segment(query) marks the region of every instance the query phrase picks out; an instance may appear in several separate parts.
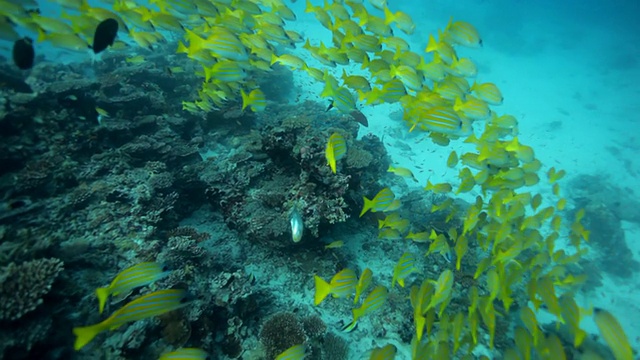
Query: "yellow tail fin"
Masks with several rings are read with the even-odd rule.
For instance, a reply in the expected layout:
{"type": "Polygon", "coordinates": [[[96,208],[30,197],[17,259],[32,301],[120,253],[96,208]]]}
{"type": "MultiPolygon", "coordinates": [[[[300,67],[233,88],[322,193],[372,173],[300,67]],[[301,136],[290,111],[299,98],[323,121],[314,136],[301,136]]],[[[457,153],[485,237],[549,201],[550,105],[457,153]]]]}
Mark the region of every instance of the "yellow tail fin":
{"type": "Polygon", "coordinates": [[[96,290],[96,294],[99,301],[99,312],[101,315],[103,311],[109,296],[109,289],[107,288],[99,288],[96,290]]]}
{"type": "Polygon", "coordinates": [[[79,327],[73,328],[73,332],[76,336],[76,340],[74,344],[74,349],[79,350],[87,344],[97,335],[104,330],[102,323],[97,324],[85,327],[79,327]]]}
{"type": "Polygon", "coordinates": [[[361,217],[368,211],[372,208],[374,204],[373,200],[371,200],[365,197],[363,197],[364,203],[363,208],[359,216],[360,217],[361,217]]]}
{"type": "Polygon", "coordinates": [[[318,276],[317,275],[313,278],[315,278],[315,290],[314,303],[316,306],[320,304],[331,292],[331,285],[324,280],[318,276]]]}

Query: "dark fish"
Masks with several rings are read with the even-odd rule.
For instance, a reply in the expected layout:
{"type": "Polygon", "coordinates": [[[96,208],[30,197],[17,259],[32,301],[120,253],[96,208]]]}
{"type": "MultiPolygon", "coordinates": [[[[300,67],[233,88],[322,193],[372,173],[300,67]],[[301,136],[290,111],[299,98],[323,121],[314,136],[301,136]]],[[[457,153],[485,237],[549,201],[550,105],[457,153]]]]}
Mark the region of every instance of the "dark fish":
{"type": "Polygon", "coordinates": [[[327,112],[333,108],[334,108],[333,103],[333,102],[332,100],[325,111],[326,112],[327,112]]]}
{"type": "Polygon", "coordinates": [[[356,121],[362,125],[366,127],[368,127],[368,120],[364,114],[358,110],[352,110],[349,115],[356,121]]]}
{"type": "Polygon", "coordinates": [[[31,38],[27,37],[15,41],[12,52],[14,62],[18,68],[23,70],[30,69],[33,65],[35,54],[31,38]]]}
{"type": "MultiPolygon", "coordinates": [[[[352,110],[349,114],[352,118],[354,120],[362,125],[366,127],[368,127],[368,120],[364,114],[358,110],[352,110]]],[[[328,111],[334,108],[333,101],[331,101],[331,102],[325,111],[328,111]]]]}
{"type": "Polygon", "coordinates": [[[118,22],[112,18],[108,18],[100,23],[97,27],[94,35],[93,46],[93,51],[96,55],[101,52],[113,44],[118,31],[118,22]]]}

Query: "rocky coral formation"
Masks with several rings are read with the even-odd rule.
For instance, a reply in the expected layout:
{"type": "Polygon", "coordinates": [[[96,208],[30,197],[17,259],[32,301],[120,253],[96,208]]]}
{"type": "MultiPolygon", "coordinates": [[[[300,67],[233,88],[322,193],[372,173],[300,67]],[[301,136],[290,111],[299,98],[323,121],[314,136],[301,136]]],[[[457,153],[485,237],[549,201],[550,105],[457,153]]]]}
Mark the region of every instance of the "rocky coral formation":
{"type": "Polygon", "coordinates": [[[346,340],[339,336],[333,333],[328,333],[324,338],[322,348],[322,355],[321,359],[326,360],[344,360],[349,359],[349,346],[346,340]]]}
{"type": "MultiPolygon", "coordinates": [[[[16,321],[15,332],[0,332],[1,353],[11,351],[15,358],[26,358],[39,353],[67,354],[70,332],[51,333],[51,329],[74,318],[73,325],[86,325],[102,320],[95,308],[94,288],[106,285],[118,271],[141,261],[159,261],[171,268],[173,273],[153,286],[185,288],[197,298],[176,316],[129,326],[125,332],[114,332],[99,340],[107,356],[154,358],[165,349],[183,344],[218,350],[230,357],[237,357],[249,348],[256,332],[259,296],[254,290],[254,278],[242,270],[243,253],[233,262],[219,252],[225,240],[278,249],[290,245],[289,211],[295,206],[301,212],[306,230],[303,239],[311,240],[327,232],[333,224],[344,222],[360,210],[363,189],[374,187],[389,165],[385,149],[379,139],[370,135],[357,139],[359,125],[352,118],[310,102],[292,105],[269,104],[266,112],[257,114],[241,111],[238,103],[230,100],[225,108],[206,113],[182,111],[182,101],[196,98],[202,81],[184,57],[164,56],[162,47],[146,59],[155,66],[126,64],[122,55],[107,54],[88,71],[84,64],[59,65],[40,61],[25,79],[4,77],[9,70],[0,66],[0,76],[8,86],[0,88],[0,205],[0,265],[12,272],[35,259],[56,257],[68,270],[60,280],[61,292],[47,298],[50,317],[39,322],[40,308],[16,321]],[[347,139],[348,155],[340,162],[338,174],[331,174],[324,153],[329,134],[338,131],[347,139]],[[210,209],[228,233],[185,227],[180,222],[201,207],[210,209]],[[164,70],[167,65],[183,67],[186,71],[172,75],[164,70]]],[[[281,67],[270,74],[262,74],[257,83],[274,85],[263,89],[270,100],[285,100],[292,79],[290,71],[281,67]]],[[[8,304],[2,319],[15,319],[31,309],[30,305],[14,311],[8,304]]],[[[321,343],[324,331],[317,321],[310,320],[308,325],[316,324],[315,338],[321,343]]],[[[143,288],[132,293],[132,298],[151,290],[143,288]]],[[[47,292],[45,283],[35,302],[47,292]]],[[[109,312],[122,304],[112,304],[109,312]]]]}
{"type": "MultiPolygon", "coordinates": [[[[207,186],[207,193],[212,204],[220,207],[229,226],[257,241],[269,242],[271,246],[287,246],[290,242],[289,213],[294,206],[300,211],[306,229],[305,236],[312,239],[320,237],[323,227],[345,221],[358,210],[362,196],[361,189],[376,182],[389,165],[383,145],[376,137],[366,136],[360,140],[356,140],[359,125],[348,117],[326,112],[318,105],[309,102],[295,108],[295,113],[283,106],[277,106],[260,116],[258,129],[232,139],[233,151],[226,153],[217,151],[206,162],[200,178],[207,186]],[[342,132],[347,140],[347,155],[337,174],[332,174],[326,163],[325,153],[326,141],[333,131],[342,132]]],[[[225,144],[225,133],[207,140],[209,144],[225,144]]]]}
{"type": "Polygon", "coordinates": [[[276,357],[282,352],[295,345],[301,344],[306,341],[306,335],[303,326],[296,314],[288,312],[282,312],[274,315],[267,319],[264,324],[260,333],[260,339],[266,350],[266,358],[271,359],[276,357]]]}
{"type": "Polygon", "coordinates": [[[42,297],[49,292],[54,281],[59,274],[63,269],[63,263],[58,259],[53,258],[51,259],[40,259],[27,262],[20,264],[11,263],[0,270],[0,320],[17,320],[27,313],[34,310],[38,306],[43,303],[42,297]]]}
{"type": "Polygon", "coordinates": [[[266,319],[260,332],[260,340],[265,349],[265,354],[267,359],[272,359],[295,344],[305,344],[307,358],[318,360],[344,360],[348,359],[349,353],[349,345],[343,338],[331,332],[327,332],[327,326],[319,316],[313,315],[302,318],[295,314],[290,312],[277,313],[266,319]]]}
{"type": "MultiPolygon", "coordinates": [[[[584,227],[590,231],[589,241],[597,250],[593,252],[598,264],[598,268],[620,277],[628,278],[640,269],[640,263],[633,259],[633,255],[626,241],[625,233],[622,227],[622,221],[640,222],[640,204],[634,202],[633,197],[628,196],[629,191],[616,187],[610,182],[599,176],[583,175],[572,180],[569,189],[569,197],[574,201],[576,210],[581,208],[585,209],[585,215],[583,221],[584,227]]],[[[571,211],[568,215],[568,221],[573,221],[576,211],[571,211]]]]}

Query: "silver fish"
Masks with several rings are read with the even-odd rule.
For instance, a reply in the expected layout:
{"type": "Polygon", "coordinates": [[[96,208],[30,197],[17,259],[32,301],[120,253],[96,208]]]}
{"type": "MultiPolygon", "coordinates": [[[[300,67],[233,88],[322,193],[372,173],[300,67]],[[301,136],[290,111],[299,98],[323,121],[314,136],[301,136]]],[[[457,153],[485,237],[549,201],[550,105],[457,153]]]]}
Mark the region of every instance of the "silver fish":
{"type": "Polygon", "coordinates": [[[296,243],[300,241],[302,237],[304,229],[303,219],[296,206],[291,211],[289,218],[291,226],[292,238],[293,242],[296,243]]]}

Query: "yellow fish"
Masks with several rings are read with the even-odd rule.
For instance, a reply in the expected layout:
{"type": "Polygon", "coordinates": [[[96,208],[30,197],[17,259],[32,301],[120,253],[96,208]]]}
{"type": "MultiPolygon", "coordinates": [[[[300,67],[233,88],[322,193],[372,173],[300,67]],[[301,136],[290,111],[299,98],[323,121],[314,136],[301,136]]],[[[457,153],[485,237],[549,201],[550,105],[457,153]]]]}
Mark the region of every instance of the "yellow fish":
{"type": "Polygon", "coordinates": [[[475,83],[471,86],[470,90],[475,93],[478,97],[486,102],[491,105],[500,105],[503,101],[503,97],[500,91],[496,85],[492,83],[486,83],[478,84],[480,83],[475,83]]]}
{"type": "Polygon", "coordinates": [[[138,56],[130,57],[125,59],[126,62],[132,64],[140,64],[145,62],[145,57],[142,55],[136,55],[138,56]]]}
{"type": "Polygon", "coordinates": [[[314,276],[315,282],[315,289],[314,304],[317,306],[330,294],[337,298],[348,297],[355,291],[357,283],[357,277],[354,271],[350,269],[345,269],[333,276],[330,283],[328,283],[323,279],[316,275],[314,276]]]}
{"type": "Polygon", "coordinates": [[[395,174],[399,176],[404,177],[411,178],[413,181],[418,182],[418,181],[415,177],[410,169],[402,167],[394,167],[390,165],[387,171],[395,174]]]}
{"type": "Polygon", "coordinates": [[[367,267],[362,273],[360,277],[356,286],[356,291],[354,299],[354,304],[357,304],[361,294],[365,292],[371,284],[373,275],[371,270],[367,267]]]}
{"type": "Polygon", "coordinates": [[[416,260],[415,256],[411,253],[405,252],[402,256],[398,261],[394,269],[392,280],[392,288],[394,288],[396,282],[402,287],[404,287],[404,280],[412,273],[417,271],[416,264],[416,260]]]}
{"type": "Polygon", "coordinates": [[[109,117],[109,113],[105,110],[101,108],[96,106],[95,109],[98,114],[103,117],[109,117]]]}
{"type": "Polygon", "coordinates": [[[183,290],[169,289],[158,291],[144,295],[128,303],[114,313],[108,318],[97,324],[84,327],[79,327],[73,328],[73,332],[76,336],[74,347],[75,350],[79,350],[87,344],[97,335],[102,332],[109,330],[115,330],[124,324],[156,316],[175,310],[189,304],[184,302],[187,293],[183,290]]]}
{"type": "Polygon", "coordinates": [[[359,216],[361,217],[368,211],[377,212],[386,210],[391,204],[395,200],[395,195],[390,188],[384,188],[371,200],[365,197],[364,198],[364,203],[363,208],[359,216]]]}
{"type": "Polygon", "coordinates": [[[396,358],[397,348],[392,344],[388,344],[383,347],[376,347],[372,352],[368,360],[392,360],[396,358]]]}
{"type": "Polygon", "coordinates": [[[305,351],[304,346],[303,344],[299,344],[293,346],[277,356],[275,360],[303,360],[305,356],[305,351]]]}
{"type": "Polygon", "coordinates": [[[453,272],[448,269],[441,273],[437,281],[433,282],[435,286],[434,293],[430,300],[429,304],[427,305],[427,309],[435,308],[439,304],[444,302],[450,297],[452,289],[453,283],[453,272]]]}
{"type": "Polygon", "coordinates": [[[353,309],[353,323],[363,316],[367,315],[379,309],[383,306],[386,301],[388,297],[388,292],[387,288],[381,285],[379,285],[373,289],[365,299],[363,303],[360,308],[353,309]]]}
{"type": "Polygon", "coordinates": [[[264,93],[259,89],[253,89],[248,95],[241,89],[241,95],[243,103],[242,106],[242,110],[249,106],[253,112],[259,112],[263,111],[266,107],[266,99],[264,93]]]}
{"type": "Polygon", "coordinates": [[[612,351],[616,360],[633,360],[633,353],[628,339],[624,331],[616,318],[611,313],[606,310],[598,308],[595,308],[593,317],[601,335],[612,351]]]}
{"type": "Polygon", "coordinates": [[[452,151],[449,156],[447,160],[447,167],[452,168],[454,168],[458,163],[459,159],[457,153],[454,151],[452,151]]]}
{"type": "Polygon", "coordinates": [[[197,348],[181,348],[171,352],[164,353],[160,356],[159,360],[205,360],[208,355],[204,350],[197,348]]]}
{"type": "Polygon", "coordinates": [[[346,153],[346,143],[343,137],[338,133],[333,133],[329,138],[326,148],[325,155],[332,172],[336,174],[337,161],[343,158],[346,153]]]}
{"type": "Polygon", "coordinates": [[[105,306],[109,296],[117,296],[126,297],[133,289],[150,284],[169,275],[171,271],[165,271],[161,265],[155,262],[143,262],[123,270],[115,277],[108,287],[96,289],[96,294],[99,301],[99,313],[103,312],[105,306]]]}
{"type": "Polygon", "coordinates": [[[452,187],[449,183],[445,183],[433,184],[428,180],[427,184],[424,188],[425,191],[432,191],[437,194],[442,194],[447,193],[452,191],[452,187]]]}
{"type": "Polygon", "coordinates": [[[278,63],[281,65],[289,67],[292,70],[302,70],[307,64],[300,58],[294,55],[289,54],[285,54],[280,56],[272,55],[271,60],[271,65],[278,63]]]}
{"type": "Polygon", "coordinates": [[[446,40],[453,44],[460,45],[468,47],[478,47],[482,46],[482,41],[479,35],[477,30],[470,24],[466,22],[462,21],[455,21],[455,22],[451,19],[445,30],[444,36],[446,40]]]}
{"type": "Polygon", "coordinates": [[[329,249],[338,248],[342,247],[344,244],[345,243],[341,240],[337,240],[325,246],[325,249],[329,249]]]}

